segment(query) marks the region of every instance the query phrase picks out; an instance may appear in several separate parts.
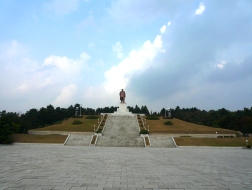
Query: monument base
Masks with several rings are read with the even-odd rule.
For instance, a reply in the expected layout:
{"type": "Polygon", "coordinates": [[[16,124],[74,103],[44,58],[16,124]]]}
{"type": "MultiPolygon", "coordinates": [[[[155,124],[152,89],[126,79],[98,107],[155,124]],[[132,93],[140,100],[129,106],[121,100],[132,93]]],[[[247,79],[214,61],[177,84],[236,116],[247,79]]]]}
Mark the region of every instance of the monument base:
{"type": "Polygon", "coordinates": [[[118,110],[111,114],[112,115],[120,115],[118,116],[122,115],[121,116],[125,115],[129,116],[133,116],[135,115],[131,113],[133,112],[129,112],[129,108],[128,110],[127,105],[126,103],[120,103],[119,106],[120,107],[116,109],[118,110]]]}

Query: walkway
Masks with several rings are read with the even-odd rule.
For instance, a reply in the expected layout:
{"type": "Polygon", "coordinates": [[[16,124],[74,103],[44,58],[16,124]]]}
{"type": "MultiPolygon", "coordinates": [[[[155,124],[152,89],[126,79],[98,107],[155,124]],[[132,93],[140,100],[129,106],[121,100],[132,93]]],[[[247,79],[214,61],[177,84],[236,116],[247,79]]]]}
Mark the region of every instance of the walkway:
{"type": "Polygon", "coordinates": [[[17,144],[10,146],[0,146],[0,189],[17,190],[27,189],[31,190],[48,189],[69,190],[102,189],[106,190],[143,189],[229,189],[233,190],[242,189],[252,189],[252,151],[247,149],[233,148],[147,148],[98,147],[78,146],[71,146],[40,144],[17,144]]]}

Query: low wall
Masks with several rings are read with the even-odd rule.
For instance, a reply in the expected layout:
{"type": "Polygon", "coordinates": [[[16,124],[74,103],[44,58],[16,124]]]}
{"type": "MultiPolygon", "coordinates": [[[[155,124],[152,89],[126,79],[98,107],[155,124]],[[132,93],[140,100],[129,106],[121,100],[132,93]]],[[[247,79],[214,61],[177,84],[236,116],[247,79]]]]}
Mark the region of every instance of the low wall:
{"type": "Polygon", "coordinates": [[[60,131],[40,131],[32,130],[28,130],[28,134],[44,135],[58,134],[61,135],[77,134],[84,134],[89,135],[89,134],[93,135],[93,132],[76,132],[60,131]]]}
{"type": "Polygon", "coordinates": [[[214,134],[173,134],[157,133],[150,133],[150,137],[152,135],[164,135],[168,137],[187,137],[191,136],[189,137],[202,138],[216,138],[220,136],[224,137],[225,136],[232,136],[236,137],[236,134],[216,134],[218,135],[214,134]]]}

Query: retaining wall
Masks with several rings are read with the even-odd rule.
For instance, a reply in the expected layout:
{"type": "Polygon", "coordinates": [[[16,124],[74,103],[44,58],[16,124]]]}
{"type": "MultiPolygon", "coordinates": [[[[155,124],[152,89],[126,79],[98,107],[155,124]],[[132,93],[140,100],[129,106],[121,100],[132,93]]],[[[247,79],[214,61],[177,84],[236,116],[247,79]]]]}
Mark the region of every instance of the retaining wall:
{"type": "MultiPolygon", "coordinates": [[[[190,135],[190,137],[201,138],[217,138],[219,136],[232,136],[236,137],[236,134],[168,134],[162,133],[162,135],[164,135],[168,137],[181,137],[185,136],[189,137],[190,135]]],[[[152,135],[160,135],[160,133],[150,133],[150,137],[152,135]]]]}
{"type": "Polygon", "coordinates": [[[61,135],[77,134],[80,134],[93,135],[93,132],[72,132],[68,131],[70,132],[66,131],[40,131],[32,130],[28,130],[28,134],[44,135],[58,134],[61,135]]]}

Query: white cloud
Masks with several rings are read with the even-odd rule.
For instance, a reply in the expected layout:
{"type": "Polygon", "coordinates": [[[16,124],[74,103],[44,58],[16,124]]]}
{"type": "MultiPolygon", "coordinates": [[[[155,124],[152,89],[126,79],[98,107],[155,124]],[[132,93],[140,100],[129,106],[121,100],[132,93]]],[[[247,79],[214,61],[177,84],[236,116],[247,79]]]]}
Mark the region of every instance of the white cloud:
{"type": "Polygon", "coordinates": [[[117,58],[123,58],[123,48],[121,44],[119,43],[121,42],[117,42],[113,45],[112,46],[113,51],[115,51],[117,56],[117,58]]]}
{"type": "Polygon", "coordinates": [[[227,62],[225,61],[221,61],[221,63],[217,64],[217,66],[218,68],[223,69],[225,66],[227,62]]]}
{"type": "Polygon", "coordinates": [[[166,25],[163,25],[160,30],[161,34],[163,34],[166,30],[166,25]]]}
{"type": "Polygon", "coordinates": [[[80,72],[83,68],[87,68],[87,62],[90,58],[90,57],[87,53],[83,52],[80,56],[80,58],[78,59],[74,59],[68,58],[65,56],[62,57],[58,56],[52,55],[45,59],[43,66],[54,66],[61,71],[70,74],[75,74],[80,72]]]}
{"type": "Polygon", "coordinates": [[[104,84],[105,86],[105,90],[108,92],[118,91],[118,89],[120,89],[125,88],[130,79],[130,77],[133,73],[141,71],[141,72],[148,68],[154,63],[150,62],[152,61],[154,57],[156,57],[158,53],[162,51],[162,43],[161,36],[157,35],[153,43],[152,44],[149,40],[145,42],[139,50],[133,50],[130,52],[128,57],[123,60],[117,65],[112,67],[112,68],[105,72],[105,76],[106,80],[104,84]]]}
{"type": "MultiPolygon", "coordinates": [[[[20,69],[24,73],[15,75],[17,77],[18,75],[19,80],[13,83],[13,85],[11,88],[16,90],[16,93],[20,92],[24,93],[28,93],[32,90],[40,90],[48,86],[59,85],[59,84],[64,85],[64,83],[71,81],[75,81],[78,77],[85,69],[88,70],[87,61],[91,58],[87,53],[83,52],[78,59],[72,59],[65,56],[64,57],[52,55],[45,59],[44,62],[41,66],[30,61],[26,61],[25,57],[20,65],[16,65],[18,63],[14,63],[20,73],[20,69]],[[33,65],[33,67],[30,66],[33,65]]],[[[14,74],[13,71],[9,70],[9,76],[13,76],[14,74]]]]}
{"type": "Polygon", "coordinates": [[[171,24],[170,20],[167,24],[169,27],[171,24]]]}
{"type": "Polygon", "coordinates": [[[53,11],[55,14],[60,15],[66,15],[77,10],[78,9],[79,1],[80,0],[70,0],[72,1],[66,0],[55,0],[51,1],[52,2],[46,4],[46,8],[49,10],[53,11]]]}
{"type": "Polygon", "coordinates": [[[198,10],[197,8],[195,12],[196,15],[200,15],[205,11],[205,7],[203,3],[200,3],[199,8],[198,6],[198,10]]]}
{"type": "Polygon", "coordinates": [[[6,95],[6,97],[14,96],[15,93],[17,93],[16,90],[20,90],[22,91],[26,90],[31,86],[26,84],[22,84],[22,80],[25,78],[30,78],[32,71],[36,70],[39,66],[35,63],[37,62],[31,61],[28,57],[26,47],[18,42],[17,40],[14,40],[9,43],[4,44],[0,44],[0,74],[2,83],[0,83],[0,87],[1,89],[5,89],[4,91],[0,91],[0,95],[1,93],[6,95]]]}
{"type": "Polygon", "coordinates": [[[65,56],[58,56],[52,55],[46,58],[42,64],[40,64],[35,61],[29,59],[29,55],[27,53],[27,48],[16,40],[15,40],[5,44],[0,44],[0,74],[1,78],[0,89],[5,89],[0,92],[0,104],[3,109],[9,109],[14,106],[9,102],[16,102],[23,107],[22,109],[29,109],[36,106],[40,107],[53,102],[61,107],[60,101],[66,100],[64,106],[69,106],[70,99],[74,100],[74,95],[77,90],[77,86],[80,81],[89,77],[88,72],[89,74],[90,69],[87,64],[90,57],[87,53],[84,52],[80,54],[79,58],[69,58],[65,56]],[[37,101],[38,96],[41,101],[37,101]]]}
{"type": "MultiPolygon", "coordinates": [[[[15,57],[26,54],[26,48],[16,40],[12,40],[9,44],[0,44],[0,59],[4,59],[10,57],[15,57]]],[[[8,60],[10,60],[9,58],[8,60]]]]}
{"type": "Polygon", "coordinates": [[[69,106],[69,105],[74,103],[73,100],[74,100],[78,90],[77,85],[73,84],[68,84],[70,85],[65,86],[61,91],[60,95],[54,100],[53,105],[60,106],[60,107],[65,106],[69,106]]]}

